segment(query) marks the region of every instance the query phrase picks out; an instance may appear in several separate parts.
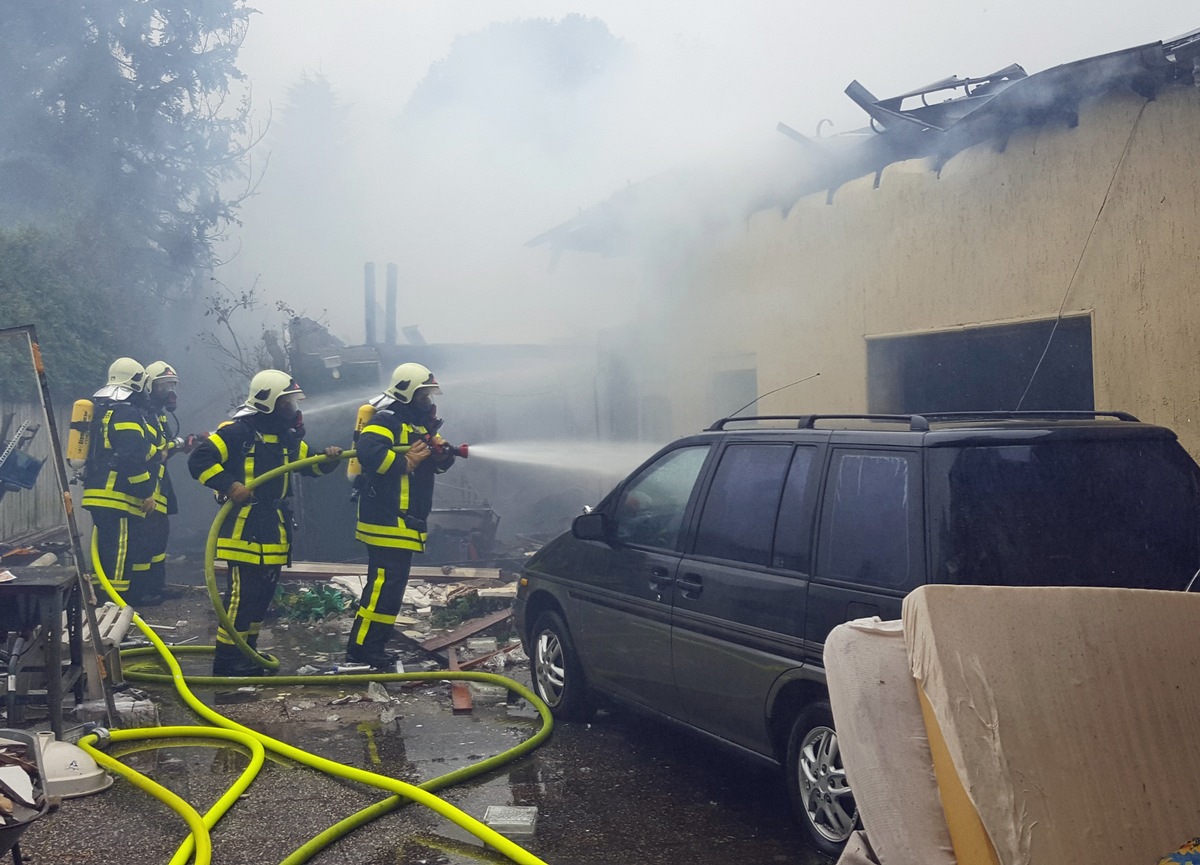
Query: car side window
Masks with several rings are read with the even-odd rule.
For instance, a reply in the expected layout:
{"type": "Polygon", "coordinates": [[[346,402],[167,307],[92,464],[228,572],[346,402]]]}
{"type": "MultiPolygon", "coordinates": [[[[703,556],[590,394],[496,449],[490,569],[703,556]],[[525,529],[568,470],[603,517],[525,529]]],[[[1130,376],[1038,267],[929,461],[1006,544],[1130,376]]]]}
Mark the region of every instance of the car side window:
{"type": "Polygon", "coordinates": [[[816,447],[798,447],[792,458],[780,505],[775,541],[773,566],[807,574],[809,570],[812,539],[812,522],[816,447]]]}
{"type": "Polygon", "coordinates": [[[791,445],[733,444],[724,450],[705,499],[694,554],[765,566],[769,563],[776,513],[792,449],[791,445]]]}
{"type": "Polygon", "coordinates": [[[616,525],[615,536],[622,543],[675,550],[678,544],[684,515],[701,469],[710,449],[708,445],[677,448],[665,454],[637,475],[622,491],[613,515],[616,525]]]}
{"type": "Polygon", "coordinates": [[[920,509],[918,483],[919,465],[914,453],[855,452],[839,451],[833,457],[822,510],[821,534],[818,555],[818,571],[821,576],[883,587],[898,588],[910,584],[921,550],[919,537],[920,509]]]}

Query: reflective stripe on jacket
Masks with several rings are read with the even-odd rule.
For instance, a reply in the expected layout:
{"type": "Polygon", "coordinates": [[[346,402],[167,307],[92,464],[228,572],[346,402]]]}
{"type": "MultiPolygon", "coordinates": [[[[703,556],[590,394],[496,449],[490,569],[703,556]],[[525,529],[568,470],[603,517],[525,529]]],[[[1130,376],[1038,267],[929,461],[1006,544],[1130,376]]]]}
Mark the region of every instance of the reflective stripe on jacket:
{"type": "Polygon", "coordinates": [[[169,456],[177,447],[174,438],[171,434],[168,417],[164,411],[151,410],[147,418],[147,425],[153,429],[155,439],[154,443],[161,458],[157,468],[156,511],[168,515],[178,513],[177,500],[166,464],[169,456]]]}

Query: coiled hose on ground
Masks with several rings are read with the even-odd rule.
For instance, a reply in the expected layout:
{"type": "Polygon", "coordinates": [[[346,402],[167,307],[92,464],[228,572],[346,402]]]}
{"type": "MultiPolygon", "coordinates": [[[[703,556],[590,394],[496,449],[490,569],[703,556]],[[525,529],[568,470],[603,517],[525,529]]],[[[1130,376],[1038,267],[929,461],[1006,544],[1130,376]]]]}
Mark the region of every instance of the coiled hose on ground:
{"type": "MultiPolygon", "coordinates": [[[[494,674],[475,672],[382,673],[240,678],[184,675],[174,655],[213,652],[214,646],[169,647],[136,613],[132,621],[150,642],[152,647],[122,651],[122,659],[156,655],[169,668],[169,674],[129,671],[126,676],[130,681],[172,683],[190,709],[214,726],[141,728],[88,734],[78,744],[103,766],[163,802],[185,820],[191,833],[171,859],[171,865],[184,865],[194,854],[197,865],[210,865],[212,854],[210,831],[252,782],[269,751],[331,775],[388,791],[393,795],[359,811],[318,834],[293,851],[280,865],[301,865],[341,837],[408,801],[426,805],[520,865],[544,865],[543,861],[474,818],[432,793],[492,770],[532,751],[548,738],[554,725],[548,708],[532,691],[516,681],[494,674]],[[253,730],[219,714],[196,697],[188,685],[348,684],[372,682],[463,680],[502,685],[527,700],[538,712],[543,725],[531,738],[491,758],[415,785],[323,758],[253,730]],[[118,743],[146,740],[166,740],[151,747],[179,744],[178,738],[217,740],[247,749],[251,761],[231,788],[202,817],[182,798],[100,750],[102,738],[118,743]]],[[[278,669],[279,660],[256,652],[236,631],[217,590],[214,564],[217,536],[232,503],[224,503],[210,529],[205,558],[206,585],[220,623],[245,655],[267,669],[278,669]]],[[[351,449],[338,457],[316,456],[288,463],[245,484],[251,489],[282,474],[318,463],[355,457],[351,449]]],[[[108,596],[121,607],[126,604],[104,573],[97,552],[97,538],[93,532],[91,551],[96,575],[108,596]]],[[[400,446],[392,449],[402,454],[408,447],[400,446]]]]}

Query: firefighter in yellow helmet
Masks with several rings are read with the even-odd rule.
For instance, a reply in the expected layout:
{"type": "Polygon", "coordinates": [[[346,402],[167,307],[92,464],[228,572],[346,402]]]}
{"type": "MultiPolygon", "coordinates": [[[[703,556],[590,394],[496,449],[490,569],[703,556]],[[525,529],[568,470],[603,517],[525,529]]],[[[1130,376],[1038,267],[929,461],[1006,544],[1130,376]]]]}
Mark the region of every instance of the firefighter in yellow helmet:
{"type": "Polygon", "coordinates": [[[170,475],[167,470],[167,460],[177,452],[189,453],[194,445],[193,437],[181,438],[171,427],[169,415],[173,415],[177,407],[178,374],[172,366],[164,361],[156,361],[147,365],[145,386],[147,403],[145,410],[147,425],[152,428],[158,450],[156,502],[155,510],[146,516],[143,536],[146,546],[139,562],[134,565],[133,587],[139,589],[143,606],[160,603],[168,593],[166,586],[166,554],[169,535],[169,516],[178,513],[177,500],[170,475]]]}
{"type": "Polygon", "coordinates": [[[81,504],[92,517],[101,568],[116,590],[132,603],[137,598],[128,596],[131,572],[138,553],[145,545],[137,536],[146,515],[154,510],[156,482],[153,463],[157,450],[140,408],[146,375],[143,366],[132,358],[121,357],[109,366],[107,384],[94,394],[95,410],[90,439],[90,449],[83,472],[84,491],[81,504]]]}
{"type": "MultiPolygon", "coordinates": [[[[234,412],[232,419],[200,442],[188,459],[188,468],[193,477],[235,504],[220,530],[216,555],[230,566],[224,601],[237,633],[254,648],[278,581],[281,567],[289,561],[293,525],[289,503],[293,484],[288,473],[250,490],[245,483],[279,466],[310,456],[298,404],[304,393],[288,373],[271,369],[258,372],[250,382],[248,400],[234,412]]],[[[228,633],[218,627],[213,674],[219,676],[260,675],[265,671],[243,656],[228,633]]],[[[304,468],[300,473],[316,477],[334,471],[339,464],[333,461],[304,468]]],[[[339,456],[342,448],[331,446],[322,451],[329,456],[339,456]]]]}
{"type": "Polygon", "coordinates": [[[368,546],[368,575],[346,648],[347,660],[394,671],[396,658],[384,649],[402,604],[414,553],[423,552],[427,534],[427,518],[432,508],[435,474],[446,471],[455,459],[436,432],[440,425],[431,396],[442,393],[432,372],[418,363],[405,363],[395,368],[387,391],[372,402],[377,411],[358,436],[357,455],[361,468],[356,538],[368,546]],[[399,445],[410,445],[408,452],[400,456],[391,449],[399,445]]]}

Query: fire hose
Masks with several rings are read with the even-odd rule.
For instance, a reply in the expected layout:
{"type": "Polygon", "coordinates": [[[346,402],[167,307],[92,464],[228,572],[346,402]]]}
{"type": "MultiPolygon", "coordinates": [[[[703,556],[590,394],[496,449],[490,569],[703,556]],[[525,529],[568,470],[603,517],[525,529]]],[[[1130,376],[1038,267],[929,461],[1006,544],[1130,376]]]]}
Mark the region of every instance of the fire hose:
{"type": "MultiPolygon", "coordinates": [[[[488,673],[449,671],[298,676],[246,677],[185,676],[174,655],[213,652],[214,646],[169,647],[135,612],[133,622],[153,646],[122,651],[122,658],[155,655],[171,670],[169,674],[128,671],[129,681],[171,682],[190,708],[216,727],[166,727],[92,732],[77,743],[99,763],[165,803],[186,821],[191,833],[171,859],[171,865],[183,865],[195,854],[196,865],[211,865],[212,846],[209,830],[230,809],[262,766],[262,753],[267,750],[333,776],[373,786],[392,795],[336,823],[293,851],[280,865],[301,865],[342,836],[409,801],[420,803],[442,815],[520,865],[546,865],[539,858],[432,793],[494,769],[532,751],[549,737],[553,724],[549,709],[528,687],[506,677],[488,673]],[[188,684],[346,684],[379,681],[439,681],[464,680],[500,685],[524,697],[538,712],[543,726],[529,739],[488,759],[416,785],[326,759],[255,731],[219,714],[196,697],[188,684]],[[105,744],[143,739],[169,739],[177,737],[224,739],[250,750],[251,762],[242,775],[203,817],[179,797],[99,749],[105,744]]],[[[279,659],[257,653],[235,630],[217,590],[214,564],[217,534],[233,502],[225,502],[214,520],[205,554],[205,580],[218,620],[245,655],[267,669],[278,669],[279,659]]],[[[338,458],[320,455],[288,463],[251,480],[245,485],[251,489],[282,474],[321,462],[353,458],[356,452],[347,449],[338,458]]],[[[96,574],[108,596],[121,607],[127,605],[106,576],[99,560],[97,537],[93,532],[91,551],[96,574]]],[[[403,454],[408,446],[397,446],[393,451],[403,454]]]]}

